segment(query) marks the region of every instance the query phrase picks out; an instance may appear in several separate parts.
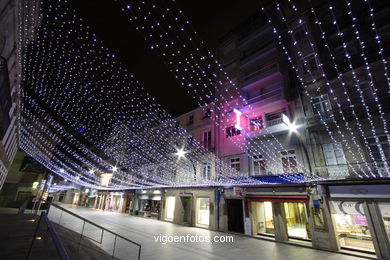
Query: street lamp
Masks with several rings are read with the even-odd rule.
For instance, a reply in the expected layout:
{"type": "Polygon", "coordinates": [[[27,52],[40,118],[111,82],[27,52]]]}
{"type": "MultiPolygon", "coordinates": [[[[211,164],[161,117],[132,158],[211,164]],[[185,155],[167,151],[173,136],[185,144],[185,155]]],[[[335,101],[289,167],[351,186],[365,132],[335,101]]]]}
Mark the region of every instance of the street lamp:
{"type": "Polygon", "coordinates": [[[174,154],[179,157],[177,158],[179,159],[183,157],[185,157],[185,154],[189,152],[185,151],[184,152],[184,148],[179,148],[181,149],[175,149],[178,151],[174,154]]]}
{"type": "Polygon", "coordinates": [[[282,114],[282,121],[288,128],[290,132],[296,132],[297,134],[297,129],[300,127],[294,123],[296,122],[291,122],[289,118],[290,117],[288,117],[284,114],[282,114]]]}

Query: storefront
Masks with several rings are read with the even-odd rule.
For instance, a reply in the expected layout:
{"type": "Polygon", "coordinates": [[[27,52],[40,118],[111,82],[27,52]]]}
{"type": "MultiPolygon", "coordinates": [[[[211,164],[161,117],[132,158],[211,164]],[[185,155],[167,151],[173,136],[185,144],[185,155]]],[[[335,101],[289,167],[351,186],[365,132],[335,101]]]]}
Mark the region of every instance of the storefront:
{"type": "Polygon", "coordinates": [[[245,205],[244,213],[245,219],[245,233],[249,235],[271,238],[280,241],[286,241],[290,240],[299,241],[311,241],[311,221],[308,216],[309,202],[309,197],[305,186],[291,186],[289,187],[246,188],[244,197],[245,205]]]}
{"type": "Polygon", "coordinates": [[[299,239],[297,240],[310,240],[310,227],[307,212],[307,202],[308,200],[307,195],[250,195],[246,197],[246,202],[250,209],[250,214],[252,222],[252,235],[261,236],[275,237],[275,231],[279,236],[277,240],[299,239]]]}
{"type": "Polygon", "coordinates": [[[337,240],[340,249],[376,254],[378,258],[385,259],[390,259],[390,185],[339,185],[337,186],[328,186],[330,199],[328,202],[331,215],[335,228],[337,240]]]}
{"type": "Polygon", "coordinates": [[[141,190],[136,192],[135,200],[135,204],[133,210],[133,214],[137,216],[142,216],[144,217],[160,219],[161,197],[161,191],[159,190],[141,190]]]}
{"type": "Polygon", "coordinates": [[[163,190],[163,200],[161,214],[163,220],[186,226],[194,226],[211,229],[216,229],[216,218],[217,216],[214,205],[215,201],[215,189],[206,188],[200,189],[202,188],[196,189],[188,189],[184,190],[180,189],[167,189],[163,190]]]}

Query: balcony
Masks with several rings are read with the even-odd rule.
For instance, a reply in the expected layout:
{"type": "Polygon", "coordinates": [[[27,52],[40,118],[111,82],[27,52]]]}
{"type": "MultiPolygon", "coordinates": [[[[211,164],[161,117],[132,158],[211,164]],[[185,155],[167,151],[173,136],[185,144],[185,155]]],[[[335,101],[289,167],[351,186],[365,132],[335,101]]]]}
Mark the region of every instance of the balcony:
{"type": "Polygon", "coordinates": [[[277,63],[273,63],[263,67],[262,68],[251,73],[246,75],[241,75],[240,80],[240,82],[243,87],[243,89],[250,87],[252,83],[259,81],[268,77],[278,72],[281,76],[281,73],[279,67],[277,63]]]}
{"type": "Polygon", "coordinates": [[[333,179],[346,179],[369,178],[375,178],[388,177],[389,173],[388,168],[389,170],[390,161],[385,162],[381,161],[374,163],[370,162],[354,163],[349,164],[335,165],[319,167],[314,167],[314,173],[322,177],[333,179]]]}
{"type": "Polygon", "coordinates": [[[281,117],[279,118],[278,118],[270,120],[265,120],[265,124],[263,129],[253,131],[249,131],[248,133],[248,137],[251,138],[257,137],[271,133],[274,134],[282,133],[289,130],[288,126],[284,123],[281,117]]]}
{"type": "Polygon", "coordinates": [[[249,97],[247,101],[249,105],[250,104],[251,104],[262,101],[267,101],[271,102],[273,100],[279,100],[283,98],[282,93],[282,89],[280,88],[278,88],[271,91],[253,97],[249,97]]]}

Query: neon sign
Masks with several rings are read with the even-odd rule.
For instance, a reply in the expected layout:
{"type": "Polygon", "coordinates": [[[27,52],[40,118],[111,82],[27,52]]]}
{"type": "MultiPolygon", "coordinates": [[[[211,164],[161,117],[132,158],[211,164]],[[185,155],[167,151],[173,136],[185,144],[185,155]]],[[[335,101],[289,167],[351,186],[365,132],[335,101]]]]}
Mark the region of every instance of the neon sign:
{"type": "Polygon", "coordinates": [[[242,113],[237,109],[235,108],[234,107],[233,111],[236,115],[236,124],[233,126],[237,129],[241,131],[242,129],[241,125],[240,124],[240,117],[242,113]]]}

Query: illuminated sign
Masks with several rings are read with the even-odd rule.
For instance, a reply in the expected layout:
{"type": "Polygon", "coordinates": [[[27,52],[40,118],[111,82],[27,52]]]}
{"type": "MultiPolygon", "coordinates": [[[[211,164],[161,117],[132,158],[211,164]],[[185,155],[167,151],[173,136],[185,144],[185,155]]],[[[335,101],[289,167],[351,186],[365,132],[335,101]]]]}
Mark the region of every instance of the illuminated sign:
{"type": "Polygon", "coordinates": [[[236,115],[236,121],[235,128],[241,131],[242,129],[241,125],[240,124],[240,117],[242,113],[237,109],[235,108],[234,107],[233,111],[236,115]]]}

